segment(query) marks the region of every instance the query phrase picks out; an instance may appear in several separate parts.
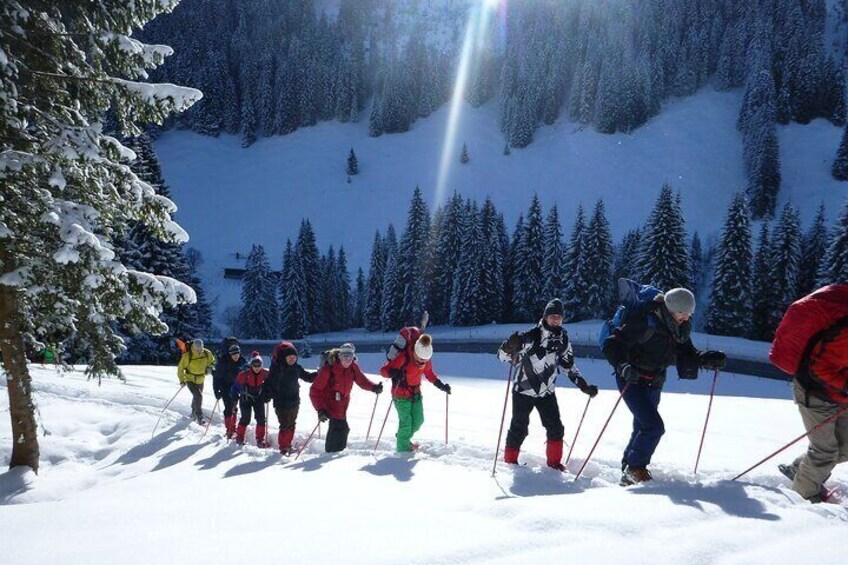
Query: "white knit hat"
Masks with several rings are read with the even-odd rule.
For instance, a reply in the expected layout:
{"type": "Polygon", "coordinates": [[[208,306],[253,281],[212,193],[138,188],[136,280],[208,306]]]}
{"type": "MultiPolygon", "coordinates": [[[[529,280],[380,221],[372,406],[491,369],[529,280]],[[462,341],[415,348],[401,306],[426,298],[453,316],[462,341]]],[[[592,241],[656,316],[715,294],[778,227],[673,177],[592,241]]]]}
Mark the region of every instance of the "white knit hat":
{"type": "Polygon", "coordinates": [[[414,351],[417,357],[425,361],[430,360],[433,354],[432,337],[428,334],[422,334],[415,344],[414,351]]]}
{"type": "Polygon", "coordinates": [[[259,366],[262,366],[263,362],[263,358],[262,357],[258,351],[254,351],[251,353],[250,364],[250,365],[254,365],[255,364],[253,363],[258,361],[259,366]]]}

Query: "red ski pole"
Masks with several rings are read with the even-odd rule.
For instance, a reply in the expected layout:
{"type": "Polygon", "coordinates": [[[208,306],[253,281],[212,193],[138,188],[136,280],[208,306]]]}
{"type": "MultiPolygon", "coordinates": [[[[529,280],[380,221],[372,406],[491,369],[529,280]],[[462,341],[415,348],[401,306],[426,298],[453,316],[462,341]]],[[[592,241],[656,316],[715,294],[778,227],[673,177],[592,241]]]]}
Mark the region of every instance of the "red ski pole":
{"type": "Polygon", "coordinates": [[[697,475],[698,468],[706,433],[708,423],[710,416],[711,410],[717,379],[719,373],[719,369],[716,369],[714,375],[711,390],[707,413],[698,451],[695,465],[693,473],[697,475]]]}
{"type": "Polygon", "coordinates": [[[591,401],[592,397],[590,396],[587,400],[584,410],[580,420],[571,445],[565,462],[566,468],[571,456],[578,437],[580,431],[591,401]]]}
{"type": "Polygon", "coordinates": [[[449,414],[448,408],[449,404],[448,403],[449,396],[447,393],[445,397],[446,402],[445,419],[445,444],[448,445],[448,412],[449,414]]]}
{"type": "Polygon", "coordinates": [[[848,410],[848,403],[835,413],[786,445],[763,459],[731,479],[736,480],[767,461],[785,450],[796,443],[819,429],[825,425],[835,420],[848,410]]]}
{"type": "Polygon", "coordinates": [[[367,442],[370,437],[370,433],[376,409],[377,404],[379,397],[379,395],[375,395],[375,400],[372,412],[367,431],[366,438],[367,442]]]}
{"type": "Polygon", "coordinates": [[[580,476],[591,458],[592,455],[604,433],[616,410],[619,404],[630,385],[629,381],[625,385],[601,431],[598,437],[590,451],[579,470],[574,479],[575,482],[580,476]]]}
{"type": "Polygon", "coordinates": [[[374,451],[376,452],[380,442],[387,420],[392,406],[394,402],[394,398],[393,398],[389,405],[381,427],[378,436],[377,440],[375,444],[374,451]]]}
{"type": "Polygon", "coordinates": [[[297,460],[303,451],[310,441],[320,425],[320,419],[315,427],[305,441],[298,451],[296,455],[295,460],[297,460]]]}
{"type": "Polygon", "coordinates": [[[515,365],[510,364],[509,372],[502,414],[502,418],[500,424],[498,438],[496,446],[496,451],[494,457],[492,476],[494,477],[496,473],[496,468],[500,445],[502,437],[503,425],[505,420],[505,416],[511,384],[515,367],[515,365]]]}

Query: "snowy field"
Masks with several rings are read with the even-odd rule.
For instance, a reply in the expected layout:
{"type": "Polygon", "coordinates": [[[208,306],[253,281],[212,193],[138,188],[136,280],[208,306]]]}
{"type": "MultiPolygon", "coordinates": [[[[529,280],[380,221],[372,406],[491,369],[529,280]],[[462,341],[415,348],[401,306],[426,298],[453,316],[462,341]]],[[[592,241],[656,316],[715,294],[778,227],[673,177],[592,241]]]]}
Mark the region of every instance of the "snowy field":
{"type": "MultiPolygon", "coordinates": [[[[183,391],[165,413],[156,435],[150,437],[162,407],[178,388],[174,368],[128,367],[126,385],[112,379],[99,387],[79,373],[63,375],[36,365],[32,367],[41,425],[42,470],[37,477],[17,471],[0,474],[0,526],[3,564],[236,563],[263,561],[286,563],[518,563],[564,561],[575,563],[806,563],[815,555],[815,563],[844,563],[842,540],[848,518],[845,507],[807,504],[794,494],[771,462],[735,483],[729,479],[803,431],[786,384],[742,375],[721,375],[698,477],[692,474],[712,378],[704,372],[697,382],[670,380],[661,407],[668,431],[653,460],[654,483],[625,489],[618,486],[620,455],[629,433],[630,415],[622,403],[585,473],[575,484],[573,477],[618,397],[605,362],[580,361],[583,372],[604,390],[592,402],[566,474],[544,468],[544,431],[534,415],[521,458],[528,465],[515,468],[499,463],[496,480],[490,476],[506,381],[506,367],[487,355],[441,353],[434,358],[436,370],[451,384],[449,442],[445,445],[445,395],[424,384],[425,425],[417,437],[423,449],[411,458],[392,453],[396,415],[391,412],[382,443],[373,455],[374,437],[389,402],[389,394],[379,396],[371,441],[364,440],[375,396],[355,387],[350,412],[350,448],[340,456],[323,454],[323,440],[314,440],[297,462],[275,451],[226,444],[218,415],[207,437],[201,441],[202,428],[188,421],[190,395],[183,391]]],[[[568,443],[572,438],[587,398],[565,380],[558,393],[568,443]]],[[[297,435],[301,441],[317,422],[304,386],[297,435]]],[[[11,442],[8,415],[0,415],[0,461],[8,461],[11,442]]],[[[382,354],[362,354],[359,361],[367,373],[377,369],[382,354]]],[[[208,416],[215,400],[208,385],[203,409],[208,416]]],[[[848,468],[837,467],[833,481],[845,484],[848,468]]],[[[804,447],[798,446],[777,459],[787,461],[804,447]]],[[[271,417],[271,432],[276,441],[276,419],[271,417]]]]}

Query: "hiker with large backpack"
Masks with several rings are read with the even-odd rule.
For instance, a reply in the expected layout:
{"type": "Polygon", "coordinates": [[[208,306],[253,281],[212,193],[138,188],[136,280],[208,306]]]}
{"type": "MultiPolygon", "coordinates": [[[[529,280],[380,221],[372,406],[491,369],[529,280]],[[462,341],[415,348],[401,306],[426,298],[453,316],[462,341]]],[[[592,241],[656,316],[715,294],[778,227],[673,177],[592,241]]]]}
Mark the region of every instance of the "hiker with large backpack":
{"type": "Polygon", "coordinates": [[[809,449],[791,464],[778,466],[793,482],[793,489],[812,503],[827,502],[827,490],[823,485],[837,464],[848,461],[848,285],[828,285],[795,302],[789,307],[777,329],[769,356],[772,363],[793,376],[793,396],[808,434],[809,449]]]}
{"type": "Polygon", "coordinates": [[[246,431],[251,419],[251,413],[255,411],[256,423],[255,435],[257,447],[270,447],[266,440],[266,424],[265,403],[262,397],[262,386],[268,376],[268,370],[263,367],[263,360],[258,351],[253,351],[251,355],[248,368],[239,373],[231,388],[231,395],[239,399],[239,406],[241,413],[236,430],[236,443],[243,446],[245,439],[246,431]]]}
{"type": "Polygon", "coordinates": [[[386,356],[390,359],[381,367],[380,372],[383,377],[392,380],[392,399],[399,418],[398,430],[396,434],[396,451],[401,452],[417,451],[418,445],[412,442],[412,437],[421,427],[424,421],[421,388],[422,376],[439,389],[449,395],[451,391],[450,385],[442,381],[434,371],[432,365],[433,346],[430,334],[425,334],[417,327],[402,328],[393,350],[386,356]]]}
{"type": "Polygon", "coordinates": [[[247,369],[247,362],[241,354],[240,346],[236,337],[228,337],[223,342],[218,351],[217,361],[213,370],[213,391],[217,400],[223,400],[224,406],[224,421],[227,439],[231,439],[235,433],[236,421],[238,410],[237,398],[229,393],[239,373],[247,369]]]}
{"type": "Polygon", "coordinates": [[[382,383],[374,383],[365,377],[356,361],[354,344],[346,343],[340,347],[325,353],[322,357],[325,361],[319,371],[310,389],[310,398],[321,422],[329,420],[328,430],[324,450],[329,453],[343,451],[347,446],[347,440],[350,429],[346,418],[346,414],[350,401],[350,396],[354,383],[364,390],[380,394],[383,389],[382,383]]]}
{"type": "Polygon", "coordinates": [[[574,356],[567,332],[562,325],[564,310],[563,303],[556,298],[549,301],[538,324],[528,331],[515,333],[502,343],[498,351],[498,356],[502,361],[511,363],[518,368],[512,391],[512,417],[507,435],[504,456],[505,463],[517,464],[521,446],[528,434],[530,413],[536,408],[547,434],[546,451],[547,466],[562,471],[566,470],[562,463],[564,429],[555,392],[555,381],[560,370],[565,371],[570,380],[584,393],[591,397],[597,396],[598,386],[588,384],[575,364],[574,356]]]}
{"type": "Polygon", "coordinates": [[[665,430],[658,406],[668,366],[676,364],[679,378],[697,380],[699,368],[721,369],[725,362],[725,353],[718,351],[699,352],[690,341],[691,318],[695,310],[695,299],[690,290],[675,287],[664,294],[655,287],[639,285],[627,279],[619,279],[619,297],[622,304],[611,321],[601,331],[603,353],[614,369],[617,385],[627,406],[633,415],[632,433],[623,454],[621,486],[625,486],[651,480],[652,476],[647,468],[665,430]]]}
{"type": "Polygon", "coordinates": [[[262,396],[265,403],[272,400],[279,424],[278,443],[280,452],[284,455],[289,455],[292,450],[292,445],[300,402],[299,387],[299,379],[311,384],[315,379],[318,372],[305,370],[298,362],[298,352],[294,344],[288,341],[282,341],[273,351],[269,375],[263,386],[262,396]]]}
{"type": "Polygon", "coordinates": [[[191,406],[193,420],[202,425],[206,423],[202,414],[202,394],[205,375],[210,374],[215,364],[215,358],[211,351],[205,348],[202,339],[194,339],[186,352],[181,355],[177,370],[180,387],[187,386],[192,394],[193,398],[191,406]]]}

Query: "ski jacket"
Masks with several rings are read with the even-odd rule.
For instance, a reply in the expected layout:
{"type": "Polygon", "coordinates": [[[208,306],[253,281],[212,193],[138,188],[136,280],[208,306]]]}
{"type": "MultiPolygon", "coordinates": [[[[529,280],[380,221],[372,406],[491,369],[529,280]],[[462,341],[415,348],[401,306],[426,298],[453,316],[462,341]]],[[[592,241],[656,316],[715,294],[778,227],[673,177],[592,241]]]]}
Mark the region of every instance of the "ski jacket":
{"type": "Polygon", "coordinates": [[[202,384],[205,379],[205,375],[215,366],[215,358],[211,351],[204,348],[202,354],[195,354],[190,347],[189,350],[181,356],[178,366],[178,376],[180,383],[187,383],[202,384]]]}
{"type": "Polygon", "coordinates": [[[239,373],[231,390],[233,396],[246,396],[252,398],[260,398],[263,384],[268,377],[269,371],[263,368],[256,372],[249,367],[239,373]]]}
{"type": "Polygon", "coordinates": [[[565,371],[569,379],[582,390],[588,385],[576,366],[571,344],[566,330],[562,327],[557,331],[549,328],[542,319],[531,331],[515,333],[520,339],[520,346],[515,350],[509,345],[510,340],[504,341],[498,351],[499,360],[510,363],[515,355],[518,362],[517,374],[513,388],[514,393],[536,398],[544,397],[555,393],[556,377],[560,369],[565,371]]]}
{"type": "Polygon", "coordinates": [[[217,396],[228,394],[239,373],[248,368],[246,359],[240,355],[238,360],[234,362],[228,354],[223,356],[219,356],[217,361],[213,370],[213,389],[217,396]]]}
{"type": "Polygon", "coordinates": [[[392,380],[392,396],[396,398],[413,399],[416,395],[420,395],[420,388],[423,376],[429,381],[434,384],[439,380],[438,376],[434,371],[430,360],[419,366],[413,359],[409,347],[401,352],[393,359],[384,364],[380,371],[383,377],[392,380]]]}
{"type": "Polygon", "coordinates": [[[305,370],[299,363],[288,366],[284,360],[278,361],[276,357],[272,363],[268,378],[263,385],[263,398],[266,402],[273,399],[274,407],[278,409],[290,409],[300,405],[299,387],[299,379],[312,384],[318,372],[305,370]]]}
{"type": "Polygon", "coordinates": [[[797,378],[802,387],[811,392],[815,392],[821,398],[841,404],[848,404],[848,326],[844,321],[833,326],[832,331],[826,332],[822,339],[812,346],[807,363],[802,364],[802,369],[797,378]]]}
{"type": "Polygon", "coordinates": [[[685,322],[679,326],[676,332],[669,329],[668,322],[661,309],[666,309],[663,302],[651,302],[640,305],[628,313],[624,322],[620,328],[616,328],[605,341],[603,347],[604,354],[619,376],[622,364],[628,363],[642,375],[642,383],[655,388],[661,388],[665,382],[667,366],[677,363],[679,375],[697,373],[700,353],[692,344],[690,336],[690,322],[685,322]],[[649,315],[656,318],[649,322],[649,315]]]}
{"type": "Polygon", "coordinates": [[[355,360],[346,370],[338,359],[331,364],[325,364],[319,371],[310,389],[310,398],[316,411],[325,411],[331,419],[345,419],[347,410],[350,400],[350,395],[354,382],[361,388],[368,391],[372,391],[376,385],[365,377],[355,360]]]}

